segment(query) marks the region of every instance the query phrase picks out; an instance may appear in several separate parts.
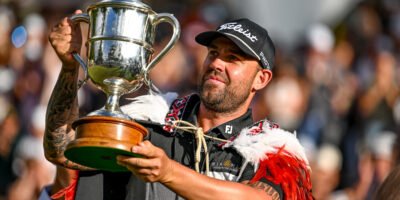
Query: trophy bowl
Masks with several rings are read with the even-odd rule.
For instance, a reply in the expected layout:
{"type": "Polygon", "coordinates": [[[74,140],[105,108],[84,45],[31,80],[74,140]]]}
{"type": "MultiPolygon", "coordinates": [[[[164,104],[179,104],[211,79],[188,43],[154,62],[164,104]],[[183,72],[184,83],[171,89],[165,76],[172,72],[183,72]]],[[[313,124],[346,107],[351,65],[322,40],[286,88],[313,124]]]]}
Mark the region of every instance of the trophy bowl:
{"type": "Polygon", "coordinates": [[[87,39],[87,63],[77,53],[73,53],[73,57],[78,61],[85,71],[85,80],[78,82],[78,88],[88,80],[108,96],[104,107],[74,121],[72,126],[76,134],[75,139],[67,145],[65,153],[66,158],[76,163],[92,168],[109,171],[126,171],[127,169],[116,164],[116,155],[122,155],[137,156],[130,151],[131,147],[141,142],[148,134],[148,130],[120,110],[119,101],[121,96],[138,90],[144,83],[151,88],[151,82],[148,77],[148,73],[173,46],[179,38],[180,30],[179,23],[173,15],[165,13],[156,13],[148,6],[139,1],[129,0],[105,0],[90,5],[85,13],[72,16],[71,20],[76,23],[85,22],[89,24],[89,29],[87,39]],[[167,44],[156,57],[152,59],[154,51],[153,47],[157,25],[163,22],[171,24],[173,31],[171,38],[167,44]]]}

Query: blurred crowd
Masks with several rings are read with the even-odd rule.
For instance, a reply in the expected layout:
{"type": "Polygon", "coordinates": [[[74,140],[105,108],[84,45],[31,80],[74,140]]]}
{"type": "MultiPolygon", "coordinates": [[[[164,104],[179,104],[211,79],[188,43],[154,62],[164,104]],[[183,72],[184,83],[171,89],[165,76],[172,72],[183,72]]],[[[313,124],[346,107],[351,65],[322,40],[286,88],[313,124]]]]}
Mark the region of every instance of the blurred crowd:
{"type": "MultiPolygon", "coordinates": [[[[300,44],[290,49],[281,49],[277,40],[277,63],[274,69],[274,78],[268,87],[259,93],[252,105],[255,120],[267,117],[285,129],[295,132],[305,148],[312,167],[313,192],[316,199],[344,200],[349,199],[373,199],[377,189],[389,174],[399,163],[400,139],[399,135],[400,113],[400,0],[364,0],[355,6],[339,23],[332,25],[318,23],[310,25],[300,44]]],[[[44,133],[46,107],[60,69],[61,64],[51,47],[47,39],[49,31],[60,19],[71,14],[77,8],[84,9],[93,1],[60,1],[59,7],[53,2],[40,4],[38,0],[12,1],[0,0],[0,200],[35,199],[42,187],[51,183],[55,173],[55,167],[45,160],[42,145],[44,133]]],[[[194,42],[194,37],[197,33],[212,28],[235,15],[220,2],[211,0],[169,1],[149,1],[143,1],[157,12],[173,13],[181,23],[182,33],[179,41],[174,47],[151,72],[151,79],[162,92],[176,92],[181,96],[197,91],[197,76],[206,52],[204,48],[194,42]]],[[[82,115],[99,108],[104,105],[105,95],[89,83],[80,90],[78,95],[82,115]]],[[[168,25],[160,25],[154,47],[157,53],[167,43],[172,32],[168,25]]],[[[87,31],[87,25],[82,24],[83,32],[87,31]]],[[[143,90],[126,96],[139,95],[143,90]]],[[[86,50],[83,46],[81,55],[85,55],[86,50]]]]}

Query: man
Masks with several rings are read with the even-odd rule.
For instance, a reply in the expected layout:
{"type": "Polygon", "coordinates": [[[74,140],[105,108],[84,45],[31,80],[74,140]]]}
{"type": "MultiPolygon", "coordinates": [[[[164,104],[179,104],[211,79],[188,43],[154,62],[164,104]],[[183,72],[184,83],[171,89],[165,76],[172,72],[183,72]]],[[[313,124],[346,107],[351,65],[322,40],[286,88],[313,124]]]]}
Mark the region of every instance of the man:
{"type": "MultiPolygon", "coordinates": [[[[117,162],[133,173],[116,173],[95,171],[71,162],[64,157],[64,151],[67,143],[75,137],[70,125],[78,116],[78,107],[76,99],[78,63],[71,56],[71,52],[80,52],[81,38],[79,27],[66,18],[52,29],[49,40],[63,63],[59,78],[52,95],[48,108],[46,136],[44,142],[47,158],[59,166],[59,173],[51,192],[73,199],[233,199],[312,199],[308,164],[303,152],[294,135],[277,128],[277,126],[265,120],[255,123],[251,119],[250,103],[257,91],[265,87],[272,78],[271,68],[274,62],[274,46],[266,30],[248,19],[237,20],[221,25],[217,30],[203,33],[196,37],[196,41],[208,48],[208,54],[205,60],[199,83],[199,93],[175,100],[166,116],[165,123],[161,124],[149,121],[140,121],[151,133],[147,140],[132,148],[132,152],[143,156],[139,157],[117,156],[117,162]],[[65,168],[78,169],[80,174],[74,179],[76,171],[65,168]],[[190,125],[183,128],[183,124],[190,125]]],[[[134,103],[125,107],[137,106],[134,103]]]]}

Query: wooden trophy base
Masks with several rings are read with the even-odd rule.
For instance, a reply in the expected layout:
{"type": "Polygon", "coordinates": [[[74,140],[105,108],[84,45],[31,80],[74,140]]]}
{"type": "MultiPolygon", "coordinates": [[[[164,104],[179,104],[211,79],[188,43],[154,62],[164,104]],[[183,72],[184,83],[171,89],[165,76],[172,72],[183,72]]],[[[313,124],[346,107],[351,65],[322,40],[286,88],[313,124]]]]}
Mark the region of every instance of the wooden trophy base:
{"type": "Polygon", "coordinates": [[[101,170],[117,172],[122,171],[127,171],[127,169],[117,164],[116,159],[116,155],[139,156],[131,152],[131,147],[141,142],[148,133],[147,129],[135,122],[118,118],[103,116],[88,116],[79,119],[73,122],[72,126],[76,133],[76,139],[69,143],[66,149],[65,154],[66,158],[76,163],[89,167],[101,170]]]}

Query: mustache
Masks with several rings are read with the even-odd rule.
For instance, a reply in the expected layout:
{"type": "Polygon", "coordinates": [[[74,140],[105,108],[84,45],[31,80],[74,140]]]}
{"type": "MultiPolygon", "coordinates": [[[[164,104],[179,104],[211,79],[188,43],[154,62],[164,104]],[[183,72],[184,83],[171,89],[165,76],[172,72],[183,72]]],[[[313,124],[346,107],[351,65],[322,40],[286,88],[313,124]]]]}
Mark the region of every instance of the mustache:
{"type": "Polygon", "coordinates": [[[203,75],[202,82],[203,82],[213,76],[214,77],[215,77],[224,82],[227,84],[229,83],[229,81],[228,77],[223,73],[212,69],[208,71],[203,75]]]}

